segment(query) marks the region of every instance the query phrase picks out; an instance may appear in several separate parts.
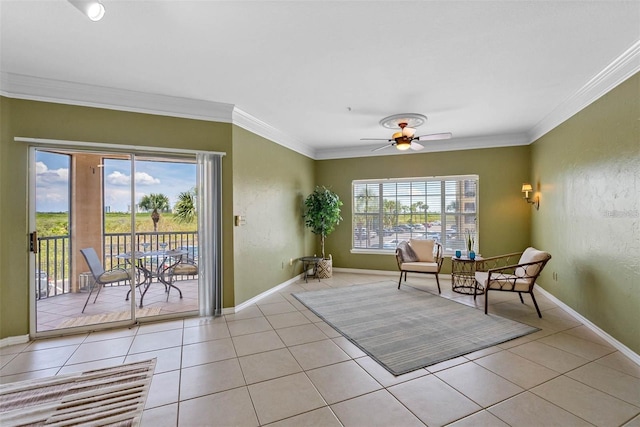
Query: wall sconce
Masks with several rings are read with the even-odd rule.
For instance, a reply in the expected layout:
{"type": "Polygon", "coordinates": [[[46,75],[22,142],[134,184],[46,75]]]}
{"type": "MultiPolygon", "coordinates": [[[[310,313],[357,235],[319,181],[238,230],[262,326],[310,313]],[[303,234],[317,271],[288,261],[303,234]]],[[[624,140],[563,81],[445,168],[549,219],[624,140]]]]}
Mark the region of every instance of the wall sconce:
{"type": "Polygon", "coordinates": [[[537,196],[532,200],[529,194],[533,192],[533,189],[531,184],[527,183],[523,183],[521,191],[525,194],[524,198],[526,202],[535,206],[536,210],[539,210],[539,205],[540,203],[539,196],[537,196]]]}

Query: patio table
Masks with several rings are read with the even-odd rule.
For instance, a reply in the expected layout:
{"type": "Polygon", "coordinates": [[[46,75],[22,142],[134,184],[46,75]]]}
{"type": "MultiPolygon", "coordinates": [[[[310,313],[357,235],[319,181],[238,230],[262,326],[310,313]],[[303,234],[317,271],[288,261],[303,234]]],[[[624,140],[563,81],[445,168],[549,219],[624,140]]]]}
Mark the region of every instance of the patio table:
{"type": "MultiPolygon", "coordinates": [[[[181,250],[158,250],[154,251],[147,251],[143,252],[137,251],[133,253],[129,252],[116,255],[117,258],[123,259],[128,262],[135,258],[136,266],[143,275],[143,280],[136,284],[136,287],[145,286],[141,294],[139,307],[143,308],[143,300],[146,293],[152,283],[154,278],[165,286],[165,292],[167,292],[167,302],[171,288],[178,290],[181,300],[183,296],[180,288],[173,284],[171,277],[167,278],[168,272],[174,267],[181,262],[182,258],[188,252],[181,250]],[[154,258],[157,262],[157,266],[153,267],[154,258]]],[[[131,290],[127,294],[126,300],[128,300],[131,290]]]]}

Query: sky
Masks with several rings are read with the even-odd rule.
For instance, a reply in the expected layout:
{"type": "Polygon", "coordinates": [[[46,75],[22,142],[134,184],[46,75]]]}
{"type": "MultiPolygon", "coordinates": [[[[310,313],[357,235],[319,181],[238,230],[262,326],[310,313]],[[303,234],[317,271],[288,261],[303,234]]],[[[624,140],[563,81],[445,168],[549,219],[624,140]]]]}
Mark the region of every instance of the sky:
{"type": "MultiPolygon", "coordinates": [[[[144,196],[153,193],[160,193],[168,196],[171,208],[176,203],[178,194],[195,188],[196,182],[196,165],[192,163],[157,161],[145,161],[135,161],[135,178],[136,204],[144,196]]],[[[70,160],[69,156],[37,151],[36,156],[36,212],[69,212],[69,178],[70,160]]],[[[102,170],[104,174],[104,206],[111,212],[128,212],[130,208],[130,190],[131,178],[130,161],[126,160],[105,159],[102,170]]]]}

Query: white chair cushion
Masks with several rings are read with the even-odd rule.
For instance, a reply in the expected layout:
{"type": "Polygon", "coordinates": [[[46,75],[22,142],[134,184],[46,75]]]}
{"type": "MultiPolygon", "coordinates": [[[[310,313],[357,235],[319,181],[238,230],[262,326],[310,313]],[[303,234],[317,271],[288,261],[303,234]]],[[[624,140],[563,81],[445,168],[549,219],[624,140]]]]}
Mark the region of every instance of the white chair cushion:
{"type": "Polygon", "coordinates": [[[530,288],[530,280],[520,278],[519,276],[507,274],[498,274],[492,275],[491,283],[488,283],[489,272],[475,272],[475,280],[482,285],[486,289],[499,289],[512,290],[522,292],[529,292],[530,288]]]}
{"type": "Polygon", "coordinates": [[[434,262],[413,262],[409,263],[402,263],[400,267],[402,271],[425,272],[431,272],[436,273],[438,270],[438,264],[434,262]]]}
{"type": "MultiPolygon", "coordinates": [[[[542,251],[536,249],[532,247],[528,247],[522,254],[518,264],[524,264],[543,261],[549,258],[549,253],[542,251]]],[[[515,275],[521,277],[531,277],[537,275],[540,269],[540,265],[534,265],[530,266],[527,266],[525,271],[525,267],[518,267],[515,271],[515,275]]]]}
{"type": "Polygon", "coordinates": [[[100,276],[99,280],[104,283],[111,283],[119,281],[129,280],[130,277],[128,272],[121,270],[115,270],[111,271],[107,271],[100,276]]]}
{"type": "Polygon", "coordinates": [[[434,253],[434,247],[435,241],[433,240],[414,239],[410,239],[410,245],[411,247],[418,257],[418,260],[421,262],[433,263],[435,261],[433,251],[434,253]]]}
{"type": "Polygon", "coordinates": [[[173,272],[174,275],[194,275],[198,274],[198,268],[196,265],[192,264],[179,264],[174,267],[173,272]]]}

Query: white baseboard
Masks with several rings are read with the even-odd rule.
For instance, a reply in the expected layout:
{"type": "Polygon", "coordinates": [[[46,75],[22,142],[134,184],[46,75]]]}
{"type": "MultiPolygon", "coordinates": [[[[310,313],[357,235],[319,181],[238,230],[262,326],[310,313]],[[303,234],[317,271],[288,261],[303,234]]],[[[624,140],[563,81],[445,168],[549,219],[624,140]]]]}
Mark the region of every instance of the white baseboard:
{"type": "Polygon", "coordinates": [[[231,314],[236,313],[249,306],[254,304],[268,296],[293,283],[294,283],[304,275],[302,273],[298,275],[258,295],[234,307],[228,308],[223,309],[223,314],[231,314]]]}
{"type": "Polygon", "coordinates": [[[536,284],[534,289],[556,304],[560,308],[579,321],[631,360],[638,365],[640,365],[640,355],[639,355],[617,340],[582,315],[536,284]]]}
{"type": "Polygon", "coordinates": [[[0,339],[0,348],[6,347],[19,344],[23,344],[29,342],[30,339],[28,333],[27,335],[10,337],[0,339]]]}

